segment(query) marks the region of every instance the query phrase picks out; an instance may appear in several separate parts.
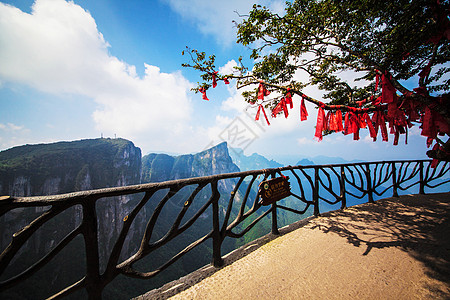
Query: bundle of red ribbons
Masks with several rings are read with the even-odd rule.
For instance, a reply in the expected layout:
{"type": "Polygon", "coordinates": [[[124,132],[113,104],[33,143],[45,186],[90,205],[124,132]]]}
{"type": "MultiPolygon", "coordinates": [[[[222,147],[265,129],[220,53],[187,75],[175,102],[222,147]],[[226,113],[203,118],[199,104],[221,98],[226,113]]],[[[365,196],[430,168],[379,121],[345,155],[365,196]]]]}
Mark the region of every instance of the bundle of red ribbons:
{"type": "MultiPolygon", "coordinates": [[[[392,85],[390,75],[387,73],[376,75],[376,91],[381,80],[382,89],[381,96],[376,99],[372,98],[357,102],[360,107],[355,107],[335,105],[327,105],[321,102],[318,103],[318,113],[316,126],[315,137],[320,141],[322,140],[324,131],[329,131],[342,132],[346,135],[353,134],[353,140],[360,140],[359,130],[363,128],[368,128],[370,136],[374,141],[376,141],[379,130],[383,141],[388,141],[388,127],[389,133],[394,135],[394,140],[393,144],[397,145],[401,134],[406,134],[408,127],[411,127],[414,121],[422,123],[422,135],[428,137],[427,144],[429,147],[436,138],[438,134],[450,134],[450,126],[440,114],[427,107],[415,100],[409,95],[405,95],[404,100],[400,102],[400,97],[398,97],[396,88],[392,85]],[[362,105],[369,101],[379,108],[370,116],[367,108],[361,108],[362,105]],[[419,107],[425,113],[419,114],[419,107]],[[345,111],[345,118],[343,119],[342,109],[345,111]],[[325,115],[325,110],[329,111],[325,115]]],[[[272,111],[272,117],[274,118],[283,111],[285,118],[289,117],[289,108],[293,109],[293,103],[290,91],[287,88],[287,93],[278,103],[272,111]]],[[[306,95],[302,95],[300,110],[300,120],[303,121],[307,119],[308,113],[306,109],[305,102],[306,95]]],[[[261,81],[258,90],[258,100],[263,100],[270,93],[261,81]]],[[[261,111],[264,114],[267,124],[270,125],[262,103],[259,104],[257,114],[254,120],[259,120],[261,111]]],[[[427,89],[422,87],[413,91],[428,96],[427,89]]],[[[444,105],[449,99],[442,98],[437,100],[444,105]]],[[[428,70],[426,70],[419,75],[424,76],[428,76],[428,70]]],[[[440,148],[437,143],[432,149],[440,148]]],[[[407,134],[404,142],[407,143],[407,134]]],[[[433,162],[434,166],[437,161],[433,162]]]]}
{"type": "MultiPolygon", "coordinates": [[[[377,70],[375,90],[378,90],[381,81],[382,90],[381,95],[375,100],[373,96],[369,99],[357,102],[360,107],[354,107],[338,105],[327,105],[318,101],[318,112],[315,135],[318,140],[322,140],[324,131],[342,132],[346,135],[353,134],[353,140],[360,140],[359,132],[360,128],[368,128],[370,136],[375,142],[379,131],[381,131],[382,141],[388,141],[388,126],[394,137],[394,145],[398,144],[400,134],[406,134],[408,127],[412,127],[412,122],[422,122],[422,135],[427,137],[427,146],[430,147],[438,135],[450,134],[450,125],[443,116],[430,107],[423,104],[414,99],[411,94],[405,94],[401,102],[392,83],[392,76],[386,72],[383,74],[377,70]],[[377,108],[370,117],[368,108],[362,108],[363,104],[369,102],[377,108]],[[344,119],[342,110],[346,112],[344,119]],[[329,111],[325,115],[325,110],[329,111]]],[[[286,93],[272,111],[271,115],[275,119],[282,111],[287,119],[289,115],[289,109],[293,108],[292,95],[288,87],[286,93]]],[[[263,103],[264,99],[270,92],[261,80],[259,85],[257,99],[261,100],[254,120],[259,120],[262,111],[266,122],[270,125],[263,103]]],[[[305,104],[306,95],[302,94],[300,109],[300,121],[307,120],[308,114],[305,104]]],[[[414,92],[426,97],[430,97],[426,88],[422,86],[413,90],[414,92]]],[[[427,65],[419,74],[422,79],[429,75],[431,66],[427,65]]],[[[217,86],[217,71],[211,73],[213,89],[217,86]]],[[[436,100],[442,105],[448,105],[449,97],[441,97],[436,100]]],[[[203,95],[203,99],[208,100],[205,88],[200,86],[199,90],[203,95]]],[[[441,149],[437,142],[432,150],[441,149]]],[[[228,78],[222,78],[225,84],[229,84],[228,78]]],[[[437,160],[433,160],[432,166],[437,166],[437,160]]],[[[404,142],[407,143],[407,134],[404,142]]]]}

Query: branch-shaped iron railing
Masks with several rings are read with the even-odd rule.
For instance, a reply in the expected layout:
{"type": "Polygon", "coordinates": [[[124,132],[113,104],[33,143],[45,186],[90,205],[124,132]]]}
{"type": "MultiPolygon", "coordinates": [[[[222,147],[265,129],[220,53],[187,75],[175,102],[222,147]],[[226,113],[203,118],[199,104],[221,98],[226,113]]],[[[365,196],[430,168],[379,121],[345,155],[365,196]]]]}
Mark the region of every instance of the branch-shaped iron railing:
{"type": "Polygon", "coordinates": [[[53,218],[72,207],[82,206],[83,215],[81,223],[61,240],[49,253],[21,273],[0,282],[0,292],[10,288],[27,279],[41,269],[79,235],[83,236],[85,244],[86,264],[86,275],[49,298],[60,298],[83,288],[87,291],[90,299],[100,299],[104,288],[120,274],[136,278],[152,278],[174,263],[188,252],[212,238],[212,264],[219,268],[223,263],[221,249],[225,238],[241,238],[270,214],[273,234],[278,234],[277,209],[303,215],[313,207],[313,215],[319,215],[321,203],[331,205],[341,204],[339,208],[345,208],[349,198],[363,199],[367,198],[369,202],[374,202],[374,197],[380,197],[391,190],[393,196],[398,196],[398,191],[407,191],[418,186],[418,193],[423,194],[426,188],[431,189],[450,183],[450,167],[448,163],[441,162],[436,168],[431,168],[431,161],[425,160],[408,161],[372,162],[315,166],[290,166],[279,168],[225,174],[122,187],[101,189],[49,196],[27,197],[0,197],[0,217],[17,208],[32,207],[50,207],[26,226],[14,234],[10,243],[0,255],[0,276],[4,273],[24,245],[40,227],[53,218]],[[122,227],[109,255],[104,272],[100,272],[99,241],[98,236],[96,202],[103,198],[144,193],[142,198],[123,220],[122,227]],[[134,265],[193,226],[208,209],[212,210],[210,230],[152,271],[138,271],[134,265]],[[120,261],[124,244],[131,227],[137,216],[157,193],[165,190],[165,194],[152,211],[138,249],[134,254],[120,261]],[[281,202],[263,206],[258,191],[259,183],[278,176],[290,176],[292,187],[289,205],[281,202]],[[190,192],[183,192],[184,201],[166,234],[159,238],[155,237],[155,226],[168,202],[176,196],[187,186],[190,192]],[[230,179],[233,185],[232,191],[220,189],[218,183],[230,179]],[[244,220],[254,217],[252,221],[243,228],[244,220]],[[203,193],[209,195],[205,201],[198,196],[203,193]],[[188,212],[192,212],[190,218],[183,222],[188,212]],[[219,208],[219,202],[224,203],[222,211],[219,208]],[[194,203],[197,211],[191,211],[194,203]]]}

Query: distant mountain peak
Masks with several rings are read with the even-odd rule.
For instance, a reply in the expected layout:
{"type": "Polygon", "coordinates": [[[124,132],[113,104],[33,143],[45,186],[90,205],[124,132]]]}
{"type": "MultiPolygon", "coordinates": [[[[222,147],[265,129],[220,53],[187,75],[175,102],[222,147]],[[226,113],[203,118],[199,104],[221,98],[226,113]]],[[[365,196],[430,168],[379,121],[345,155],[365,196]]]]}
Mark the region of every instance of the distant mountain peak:
{"type": "Polygon", "coordinates": [[[234,163],[239,167],[241,171],[257,170],[261,169],[282,167],[283,165],[273,160],[270,160],[263,156],[257,153],[253,153],[249,156],[245,155],[242,149],[236,148],[231,148],[229,153],[234,163]]]}

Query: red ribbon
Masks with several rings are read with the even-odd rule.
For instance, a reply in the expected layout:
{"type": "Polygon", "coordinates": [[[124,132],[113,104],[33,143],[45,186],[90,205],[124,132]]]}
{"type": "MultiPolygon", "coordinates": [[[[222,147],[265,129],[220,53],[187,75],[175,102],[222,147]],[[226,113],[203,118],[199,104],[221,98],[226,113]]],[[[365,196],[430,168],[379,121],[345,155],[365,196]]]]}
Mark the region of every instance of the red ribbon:
{"type": "Polygon", "coordinates": [[[352,112],[347,112],[347,114],[345,116],[345,120],[344,134],[347,135],[352,133],[354,134],[353,139],[355,140],[359,140],[359,128],[360,130],[359,123],[359,119],[357,115],[356,115],[352,112]]]}
{"type": "Polygon", "coordinates": [[[264,96],[266,96],[270,94],[270,90],[269,92],[261,81],[258,88],[258,99],[263,100],[264,98],[264,96]]]}
{"type": "Polygon", "coordinates": [[[287,92],[285,97],[286,101],[286,105],[288,104],[290,105],[290,109],[293,109],[293,104],[292,97],[290,92],[290,88],[287,88],[287,92]]]}
{"type": "Polygon", "coordinates": [[[322,133],[324,126],[325,120],[325,116],[324,111],[322,107],[319,107],[317,119],[315,137],[317,137],[319,142],[320,141],[321,141],[323,137],[322,133]]]}
{"type": "Polygon", "coordinates": [[[382,96],[381,96],[376,99],[372,101],[372,105],[374,106],[378,106],[382,101],[382,96]]]}
{"type": "MultiPolygon", "coordinates": [[[[395,87],[394,87],[389,79],[388,74],[389,76],[388,72],[384,72],[386,73],[382,75],[382,102],[385,103],[390,103],[395,101],[397,96],[395,87]]],[[[392,76],[389,77],[392,79],[392,76]]]]}
{"type": "Polygon", "coordinates": [[[400,131],[398,127],[399,126],[395,126],[394,139],[393,145],[398,145],[399,135],[400,135],[400,131]]]}
{"type": "Polygon", "coordinates": [[[382,141],[388,141],[388,136],[387,129],[383,112],[379,111],[379,115],[378,124],[380,126],[382,137],[382,141]]]}
{"type": "Polygon", "coordinates": [[[373,140],[374,141],[376,141],[377,134],[373,125],[372,121],[367,113],[366,112],[363,116],[363,119],[365,119],[367,126],[369,130],[370,136],[373,140]]]}
{"type": "Polygon", "coordinates": [[[226,77],[224,77],[223,80],[225,84],[229,84],[228,78],[226,77]]]}
{"type": "Polygon", "coordinates": [[[335,115],[330,111],[327,114],[326,118],[327,120],[327,126],[328,130],[333,131],[337,131],[337,127],[335,115]]]}
{"type": "Polygon", "coordinates": [[[338,126],[337,131],[343,131],[344,127],[343,129],[342,118],[342,113],[339,109],[336,113],[336,118],[337,128],[338,126]]]}
{"type": "Polygon", "coordinates": [[[276,118],[277,115],[282,111],[284,112],[285,118],[287,118],[289,114],[288,111],[286,104],[285,98],[282,98],[275,108],[273,109],[272,113],[272,117],[276,118]]]}
{"type": "Polygon", "coordinates": [[[270,125],[269,121],[265,112],[264,108],[262,104],[260,104],[258,108],[257,115],[256,113],[255,120],[258,121],[260,116],[260,112],[262,111],[266,120],[267,124],[270,125]]]}
{"type": "Polygon", "coordinates": [[[435,126],[434,127],[433,113],[429,107],[428,106],[425,108],[425,112],[424,115],[422,119],[422,130],[421,135],[434,139],[437,135],[437,132],[435,126]]]}
{"type": "Polygon", "coordinates": [[[209,100],[206,95],[206,89],[205,89],[202,87],[200,87],[199,90],[199,92],[201,92],[203,96],[202,97],[203,101],[204,100],[210,101],[209,100]]]}
{"type": "Polygon", "coordinates": [[[426,143],[428,149],[430,146],[431,146],[434,139],[430,137],[428,137],[426,143]]]}
{"type": "Polygon", "coordinates": [[[366,120],[364,116],[365,115],[358,115],[358,120],[359,128],[365,128],[367,127],[366,120]]]}
{"type": "Polygon", "coordinates": [[[218,73],[216,70],[214,73],[213,71],[212,78],[212,82],[213,80],[212,87],[215,88],[217,86],[216,75],[218,73]]]}
{"type": "Polygon", "coordinates": [[[386,123],[383,112],[381,111],[375,111],[373,115],[372,120],[375,124],[375,130],[374,137],[375,135],[374,141],[376,141],[376,136],[379,128],[381,129],[382,139],[382,141],[388,141],[388,137],[386,123]]]}
{"type": "Polygon", "coordinates": [[[301,111],[301,121],[303,121],[307,120],[308,112],[307,112],[304,100],[304,97],[302,97],[301,104],[300,113],[301,111]]]}

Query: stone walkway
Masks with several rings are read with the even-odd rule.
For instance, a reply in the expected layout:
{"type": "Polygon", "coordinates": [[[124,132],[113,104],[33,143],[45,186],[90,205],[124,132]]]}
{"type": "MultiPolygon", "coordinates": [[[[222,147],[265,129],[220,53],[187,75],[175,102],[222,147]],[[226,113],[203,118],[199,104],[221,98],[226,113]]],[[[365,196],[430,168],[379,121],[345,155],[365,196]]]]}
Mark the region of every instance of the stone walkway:
{"type": "MultiPolygon", "coordinates": [[[[311,218],[299,225],[298,229],[291,231],[264,244],[255,250],[232,262],[228,261],[226,266],[215,272],[214,268],[208,266],[198,271],[196,280],[189,275],[160,289],[139,297],[137,299],[167,298],[174,291],[183,290],[170,299],[431,299],[450,299],[450,193],[440,194],[405,196],[380,200],[373,204],[365,204],[325,214],[317,218],[311,218]],[[204,277],[198,284],[198,274],[204,277]]],[[[239,250],[245,252],[251,246],[239,250]]]]}

